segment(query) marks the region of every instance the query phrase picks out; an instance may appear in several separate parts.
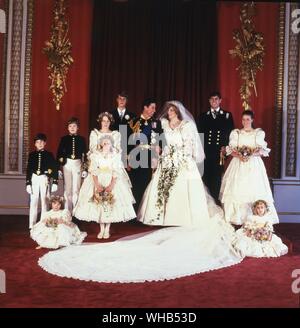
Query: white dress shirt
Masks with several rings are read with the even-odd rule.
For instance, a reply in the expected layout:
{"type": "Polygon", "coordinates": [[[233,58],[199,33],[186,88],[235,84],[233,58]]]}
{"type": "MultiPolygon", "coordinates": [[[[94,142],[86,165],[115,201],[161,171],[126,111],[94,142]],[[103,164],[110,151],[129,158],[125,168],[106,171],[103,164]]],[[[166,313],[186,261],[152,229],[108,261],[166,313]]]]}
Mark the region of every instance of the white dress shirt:
{"type": "Polygon", "coordinates": [[[124,116],[126,109],[127,108],[120,109],[122,108],[117,108],[119,115],[119,116],[121,120],[124,116]]]}

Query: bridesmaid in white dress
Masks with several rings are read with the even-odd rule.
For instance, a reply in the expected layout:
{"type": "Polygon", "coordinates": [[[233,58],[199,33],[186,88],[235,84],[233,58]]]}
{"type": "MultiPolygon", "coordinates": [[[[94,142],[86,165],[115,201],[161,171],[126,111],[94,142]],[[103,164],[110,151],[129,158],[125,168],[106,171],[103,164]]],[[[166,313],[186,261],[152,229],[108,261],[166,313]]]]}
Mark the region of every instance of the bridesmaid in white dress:
{"type": "MultiPolygon", "coordinates": [[[[90,150],[88,155],[89,161],[89,174],[85,179],[80,190],[78,201],[74,210],[74,215],[77,219],[90,222],[93,221],[100,224],[100,232],[97,237],[106,239],[110,237],[109,229],[112,222],[124,222],[132,219],[136,217],[135,212],[132,205],[135,201],[131,189],[131,182],[122,162],[121,157],[120,134],[117,130],[112,132],[109,128],[113,121],[112,115],[106,112],[99,115],[99,120],[101,127],[99,131],[95,129],[91,132],[90,139],[90,150]],[[101,192],[105,191],[113,194],[113,204],[111,208],[100,204],[99,199],[95,201],[95,191],[101,192]]],[[[102,198],[102,204],[107,202],[102,198]]]]}
{"type": "Polygon", "coordinates": [[[72,222],[72,218],[70,212],[66,209],[62,209],[64,202],[64,198],[59,196],[51,196],[50,202],[51,210],[46,212],[42,215],[41,219],[38,223],[34,225],[31,231],[31,238],[37,242],[39,246],[38,245],[37,249],[43,248],[47,248],[54,249],[65,246],[69,246],[72,244],[80,245],[86,236],[86,232],[81,232],[77,226],[77,225],[72,222]]]}
{"type": "Polygon", "coordinates": [[[226,148],[227,155],[231,155],[233,157],[223,177],[220,193],[220,200],[224,207],[226,221],[230,222],[237,225],[241,225],[246,221],[248,216],[251,215],[251,205],[258,199],[263,199],[269,204],[270,212],[273,218],[273,224],[278,222],[278,216],[274,206],[274,202],[269,182],[263,161],[262,156],[269,156],[270,151],[265,140],[265,132],[259,128],[254,129],[252,126],[254,118],[254,113],[248,110],[243,112],[242,117],[243,129],[236,129],[231,132],[229,144],[226,148]]]}
{"type": "Polygon", "coordinates": [[[273,218],[268,209],[268,204],[263,200],[257,200],[253,205],[253,215],[249,216],[247,222],[241,228],[236,231],[236,240],[233,246],[245,256],[254,257],[278,257],[288,253],[288,249],[287,247],[278,236],[276,236],[273,230],[273,218]]]}

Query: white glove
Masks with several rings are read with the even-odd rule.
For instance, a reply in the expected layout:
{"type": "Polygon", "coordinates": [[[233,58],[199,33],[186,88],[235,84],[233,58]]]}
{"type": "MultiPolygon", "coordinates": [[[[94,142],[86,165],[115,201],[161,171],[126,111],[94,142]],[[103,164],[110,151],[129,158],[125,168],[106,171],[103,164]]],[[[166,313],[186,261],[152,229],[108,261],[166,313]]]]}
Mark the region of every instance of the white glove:
{"type": "Polygon", "coordinates": [[[52,184],[51,192],[55,192],[59,189],[58,188],[57,184],[52,184]]]}
{"type": "Polygon", "coordinates": [[[58,176],[61,180],[63,178],[63,174],[61,170],[58,170],[58,176]]]}
{"type": "Polygon", "coordinates": [[[26,187],[26,191],[28,194],[32,194],[32,186],[31,185],[27,185],[26,187]]]}
{"type": "Polygon", "coordinates": [[[87,171],[83,171],[81,175],[82,178],[86,178],[88,175],[87,171]]]}

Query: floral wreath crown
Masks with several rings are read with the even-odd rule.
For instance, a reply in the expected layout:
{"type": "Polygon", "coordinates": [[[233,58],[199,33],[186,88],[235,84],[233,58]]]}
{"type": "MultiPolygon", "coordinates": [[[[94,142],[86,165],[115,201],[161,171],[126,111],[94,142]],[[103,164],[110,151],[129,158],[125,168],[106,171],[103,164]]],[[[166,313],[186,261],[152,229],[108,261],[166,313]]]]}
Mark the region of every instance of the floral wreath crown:
{"type": "Polygon", "coordinates": [[[106,116],[109,118],[111,124],[115,123],[114,122],[114,119],[112,114],[106,111],[104,112],[103,112],[98,115],[97,122],[101,122],[102,118],[106,116]]]}

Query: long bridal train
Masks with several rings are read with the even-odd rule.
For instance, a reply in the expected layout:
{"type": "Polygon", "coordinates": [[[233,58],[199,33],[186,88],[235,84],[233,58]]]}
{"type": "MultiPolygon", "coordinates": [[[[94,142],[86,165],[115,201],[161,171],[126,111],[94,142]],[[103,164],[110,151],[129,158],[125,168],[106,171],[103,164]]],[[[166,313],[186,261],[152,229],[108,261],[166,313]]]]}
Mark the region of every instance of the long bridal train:
{"type": "Polygon", "coordinates": [[[231,266],[240,263],[244,257],[232,247],[236,236],[233,228],[229,223],[225,222],[223,210],[217,206],[211,196],[205,191],[204,213],[198,212],[197,226],[185,227],[170,227],[143,234],[139,234],[120,239],[114,242],[99,244],[84,244],[80,246],[72,246],[56,251],[51,251],[39,259],[39,264],[42,268],[50,273],[63,277],[73,278],[88,281],[120,283],[134,282],[157,281],[172,279],[231,266]]]}
{"type": "Polygon", "coordinates": [[[240,263],[243,257],[232,248],[232,242],[235,237],[234,232],[227,224],[215,217],[211,218],[208,226],[203,225],[196,228],[177,227],[165,228],[145,234],[132,236],[131,241],[127,238],[108,243],[98,244],[84,244],[80,246],[72,246],[56,251],[51,251],[38,260],[39,265],[45,270],[54,275],[88,281],[120,283],[134,282],[157,281],[172,279],[231,266],[240,263]]]}

